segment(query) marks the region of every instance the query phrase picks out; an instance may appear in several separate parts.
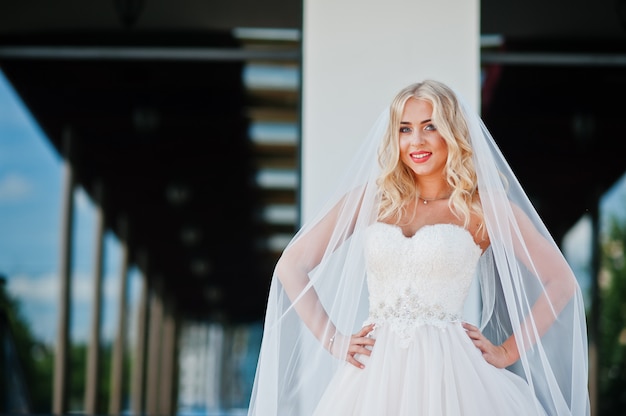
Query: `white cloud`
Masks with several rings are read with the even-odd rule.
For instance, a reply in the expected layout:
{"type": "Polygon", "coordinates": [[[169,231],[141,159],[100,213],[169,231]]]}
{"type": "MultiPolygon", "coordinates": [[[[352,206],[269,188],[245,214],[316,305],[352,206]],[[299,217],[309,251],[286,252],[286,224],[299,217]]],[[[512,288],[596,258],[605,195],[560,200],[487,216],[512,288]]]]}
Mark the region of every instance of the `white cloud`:
{"type": "Polygon", "coordinates": [[[38,277],[34,277],[25,275],[17,275],[15,276],[11,276],[8,280],[8,289],[9,293],[21,301],[56,301],[58,286],[56,275],[46,275],[38,277]]]}
{"type": "Polygon", "coordinates": [[[0,202],[13,202],[22,200],[28,197],[32,193],[33,185],[26,177],[15,173],[9,173],[0,179],[0,202]]]}
{"type": "MultiPolygon", "coordinates": [[[[59,296],[59,287],[60,283],[57,274],[53,273],[39,276],[17,275],[13,276],[8,279],[8,289],[11,294],[22,301],[31,302],[47,302],[56,304],[59,296]]],[[[72,277],[72,284],[71,293],[72,301],[78,303],[90,304],[93,300],[93,278],[91,274],[87,273],[75,273],[72,277]]],[[[106,301],[116,300],[118,294],[117,279],[114,275],[103,276],[103,295],[106,301]]]]}
{"type": "MultiPolygon", "coordinates": [[[[29,276],[24,274],[11,276],[7,281],[9,293],[19,301],[25,317],[29,322],[33,331],[41,340],[52,344],[56,336],[56,331],[60,284],[57,273],[51,273],[37,276],[29,276]]],[[[72,287],[71,291],[72,303],[72,337],[77,340],[86,341],[89,335],[89,330],[93,301],[93,277],[88,273],[75,273],[72,277],[72,287]]],[[[119,281],[113,273],[103,277],[103,304],[104,310],[102,335],[105,340],[111,340],[115,331],[115,326],[117,322],[115,318],[117,301],[119,289],[119,281]]]]}

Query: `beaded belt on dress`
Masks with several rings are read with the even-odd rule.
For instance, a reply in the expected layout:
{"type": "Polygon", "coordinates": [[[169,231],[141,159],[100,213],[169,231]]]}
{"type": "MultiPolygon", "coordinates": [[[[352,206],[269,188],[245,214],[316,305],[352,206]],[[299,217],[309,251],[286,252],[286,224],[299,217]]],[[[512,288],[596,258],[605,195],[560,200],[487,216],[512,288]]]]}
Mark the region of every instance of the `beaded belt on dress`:
{"type": "Polygon", "coordinates": [[[403,344],[408,344],[412,337],[411,330],[423,325],[429,325],[444,329],[451,323],[461,321],[461,315],[457,313],[453,313],[446,310],[440,305],[434,304],[428,304],[421,302],[416,299],[408,299],[401,297],[392,303],[381,301],[371,305],[368,318],[367,323],[383,324],[387,325],[403,339],[403,344]]]}

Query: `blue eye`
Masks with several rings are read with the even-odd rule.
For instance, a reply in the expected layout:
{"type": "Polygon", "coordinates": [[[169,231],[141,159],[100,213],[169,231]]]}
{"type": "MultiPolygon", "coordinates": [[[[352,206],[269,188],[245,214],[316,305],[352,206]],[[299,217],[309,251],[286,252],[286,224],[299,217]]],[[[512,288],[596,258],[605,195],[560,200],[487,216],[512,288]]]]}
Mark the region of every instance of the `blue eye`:
{"type": "Polygon", "coordinates": [[[402,133],[409,133],[411,132],[411,128],[409,127],[400,127],[399,132],[402,133]]]}
{"type": "Polygon", "coordinates": [[[436,131],[437,129],[433,124],[429,124],[424,127],[424,130],[431,131],[436,131]]]}

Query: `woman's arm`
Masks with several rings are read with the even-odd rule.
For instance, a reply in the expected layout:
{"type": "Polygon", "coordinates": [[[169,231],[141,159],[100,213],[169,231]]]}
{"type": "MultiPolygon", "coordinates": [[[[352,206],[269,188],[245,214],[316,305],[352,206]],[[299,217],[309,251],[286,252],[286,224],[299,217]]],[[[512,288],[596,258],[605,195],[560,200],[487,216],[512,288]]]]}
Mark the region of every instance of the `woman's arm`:
{"type": "Polygon", "coordinates": [[[532,222],[518,206],[511,204],[515,220],[510,226],[511,241],[517,258],[533,275],[541,281],[543,289],[534,302],[529,313],[521,324],[518,333],[524,335],[520,346],[515,334],[510,335],[500,346],[493,345],[476,326],[465,323],[463,325],[476,347],[480,349],[487,361],[498,368],[506,367],[516,362],[520,357],[520,352],[527,350],[535,344],[538,338],[542,337],[557,319],[559,314],[571,300],[576,292],[577,285],[575,277],[559,249],[542,235],[535,227],[532,222]]]}
{"type": "Polygon", "coordinates": [[[275,272],[299,317],[319,341],[325,349],[338,358],[346,359],[355,365],[361,366],[353,357],[355,353],[369,354],[369,350],[365,349],[365,345],[373,345],[373,340],[366,336],[371,330],[362,330],[350,338],[340,334],[325,310],[309,277],[309,273],[318,266],[324,257],[329,255],[339,248],[352,235],[358,217],[363,195],[363,189],[347,194],[317,223],[309,229],[304,229],[285,250],[277,263],[275,272]],[[348,357],[341,357],[347,343],[348,345],[348,357]]]}

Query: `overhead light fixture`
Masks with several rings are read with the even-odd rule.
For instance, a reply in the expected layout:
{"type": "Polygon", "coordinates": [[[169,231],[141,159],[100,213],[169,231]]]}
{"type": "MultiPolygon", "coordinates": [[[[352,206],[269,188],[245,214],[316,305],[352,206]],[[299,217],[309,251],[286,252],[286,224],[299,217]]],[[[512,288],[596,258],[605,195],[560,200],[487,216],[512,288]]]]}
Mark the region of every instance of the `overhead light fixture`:
{"type": "Polygon", "coordinates": [[[133,109],[132,118],[133,124],[137,132],[142,133],[149,133],[154,132],[158,128],[160,119],[158,111],[153,108],[141,107],[133,109]]]}
{"type": "Polygon", "coordinates": [[[191,193],[189,187],[183,184],[177,183],[173,183],[168,185],[165,192],[167,200],[173,205],[181,205],[187,202],[190,198],[191,193]]]}
{"type": "Polygon", "coordinates": [[[301,32],[299,29],[285,28],[256,28],[236,27],[232,32],[235,37],[239,39],[257,40],[280,41],[286,41],[297,42],[301,40],[301,32]]]}
{"type": "Polygon", "coordinates": [[[183,226],[180,232],[180,236],[181,240],[184,244],[188,246],[192,246],[197,244],[201,241],[202,237],[202,231],[196,227],[192,226],[183,226]]]}
{"type": "Polygon", "coordinates": [[[204,296],[207,301],[211,303],[218,303],[223,297],[223,293],[222,289],[216,286],[209,286],[205,288],[204,292],[204,296]]]}
{"type": "Polygon", "coordinates": [[[190,265],[190,269],[193,275],[197,277],[204,277],[210,274],[211,270],[211,266],[210,262],[206,259],[200,258],[192,260],[190,265]]]}

